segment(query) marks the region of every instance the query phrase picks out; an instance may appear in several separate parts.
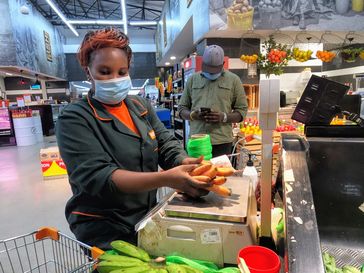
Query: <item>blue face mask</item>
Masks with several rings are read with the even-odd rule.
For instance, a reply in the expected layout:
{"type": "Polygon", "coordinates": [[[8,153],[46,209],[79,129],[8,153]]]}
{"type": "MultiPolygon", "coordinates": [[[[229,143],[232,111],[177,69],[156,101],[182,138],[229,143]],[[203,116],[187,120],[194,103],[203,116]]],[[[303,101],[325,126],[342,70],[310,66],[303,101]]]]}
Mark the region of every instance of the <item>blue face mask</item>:
{"type": "Polygon", "coordinates": [[[107,80],[95,80],[94,78],[95,90],[94,98],[102,103],[107,104],[117,104],[124,100],[128,94],[128,93],[131,88],[131,80],[129,76],[118,78],[107,80]]]}
{"type": "Polygon", "coordinates": [[[215,80],[221,76],[221,72],[219,73],[212,74],[207,72],[202,72],[202,75],[206,78],[210,80],[215,80]]]}

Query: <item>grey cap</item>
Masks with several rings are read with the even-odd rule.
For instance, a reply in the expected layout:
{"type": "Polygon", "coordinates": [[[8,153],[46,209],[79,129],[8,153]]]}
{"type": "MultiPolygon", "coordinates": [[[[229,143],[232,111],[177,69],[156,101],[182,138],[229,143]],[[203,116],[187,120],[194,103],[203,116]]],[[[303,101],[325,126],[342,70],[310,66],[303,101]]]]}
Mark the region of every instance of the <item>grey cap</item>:
{"type": "Polygon", "coordinates": [[[222,71],[224,63],[224,52],[222,48],[220,46],[216,45],[211,45],[207,47],[206,48],[203,55],[202,67],[202,71],[207,72],[213,74],[219,73],[222,71]]]}

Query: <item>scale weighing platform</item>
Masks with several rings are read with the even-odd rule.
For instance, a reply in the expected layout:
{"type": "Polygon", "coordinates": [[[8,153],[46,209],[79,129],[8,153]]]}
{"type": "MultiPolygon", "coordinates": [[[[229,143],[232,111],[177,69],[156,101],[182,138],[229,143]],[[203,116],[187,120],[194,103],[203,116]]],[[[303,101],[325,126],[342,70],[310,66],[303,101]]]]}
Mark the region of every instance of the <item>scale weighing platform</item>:
{"type": "Polygon", "coordinates": [[[150,254],[156,256],[163,256],[175,254],[190,258],[210,261],[220,266],[227,264],[236,264],[238,251],[245,246],[249,245],[256,244],[257,232],[256,216],[257,216],[256,202],[250,181],[245,177],[228,177],[227,181],[225,185],[232,190],[232,196],[224,198],[212,193],[197,200],[189,199],[182,195],[176,193],[172,193],[163,200],[137,225],[138,235],[138,244],[150,254]]]}

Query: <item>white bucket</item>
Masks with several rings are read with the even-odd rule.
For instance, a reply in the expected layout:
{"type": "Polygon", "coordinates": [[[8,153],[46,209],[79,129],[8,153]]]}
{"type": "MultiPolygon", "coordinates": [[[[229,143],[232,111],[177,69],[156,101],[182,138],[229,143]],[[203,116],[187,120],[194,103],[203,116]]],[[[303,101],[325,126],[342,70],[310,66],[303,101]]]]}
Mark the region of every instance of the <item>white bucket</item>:
{"type": "Polygon", "coordinates": [[[26,146],[33,145],[37,143],[36,132],[36,130],[33,117],[28,117],[26,118],[15,118],[13,119],[14,123],[14,128],[17,145],[18,146],[26,146]]]}
{"type": "Polygon", "coordinates": [[[35,131],[37,142],[43,142],[43,136],[42,125],[40,115],[34,115],[33,117],[34,121],[35,131]]]}

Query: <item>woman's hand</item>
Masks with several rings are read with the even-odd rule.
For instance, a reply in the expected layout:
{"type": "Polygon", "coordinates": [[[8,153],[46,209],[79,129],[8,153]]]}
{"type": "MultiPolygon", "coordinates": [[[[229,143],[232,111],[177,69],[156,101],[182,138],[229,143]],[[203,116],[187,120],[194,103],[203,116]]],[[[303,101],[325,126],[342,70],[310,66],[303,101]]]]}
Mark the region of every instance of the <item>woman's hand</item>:
{"type": "Polygon", "coordinates": [[[212,183],[201,182],[195,179],[189,174],[198,165],[194,164],[190,164],[188,165],[182,165],[168,170],[162,173],[167,182],[167,186],[175,189],[185,193],[190,196],[195,198],[206,195],[208,194],[207,187],[212,186],[212,183]]]}

